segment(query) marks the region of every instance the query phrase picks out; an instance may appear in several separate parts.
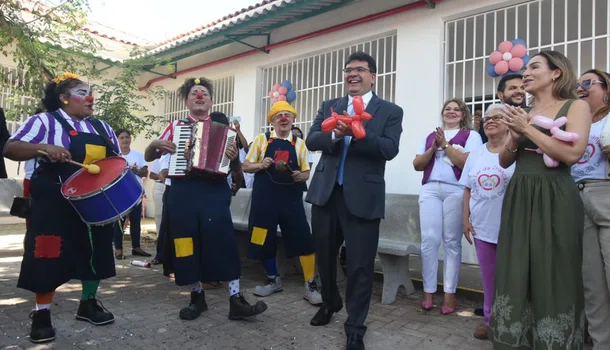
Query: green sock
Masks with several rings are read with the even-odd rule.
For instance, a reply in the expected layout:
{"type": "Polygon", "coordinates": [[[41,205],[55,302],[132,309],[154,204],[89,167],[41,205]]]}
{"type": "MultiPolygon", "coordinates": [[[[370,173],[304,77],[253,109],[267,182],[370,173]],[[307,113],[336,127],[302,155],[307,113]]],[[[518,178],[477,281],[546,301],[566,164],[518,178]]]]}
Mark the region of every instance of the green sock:
{"type": "Polygon", "coordinates": [[[81,300],[87,300],[92,299],[96,297],[97,290],[99,286],[100,282],[100,280],[82,280],[82,293],[81,300]]]}

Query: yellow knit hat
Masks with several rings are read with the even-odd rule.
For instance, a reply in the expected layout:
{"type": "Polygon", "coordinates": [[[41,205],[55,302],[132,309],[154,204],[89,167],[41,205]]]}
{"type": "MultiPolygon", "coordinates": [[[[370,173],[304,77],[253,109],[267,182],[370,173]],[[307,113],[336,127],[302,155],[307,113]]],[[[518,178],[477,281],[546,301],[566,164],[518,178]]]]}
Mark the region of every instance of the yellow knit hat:
{"type": "Polygon", "coordinates": [[[274,103],[268,113],[267,118],[268,123],[271,123],[272,117],[278,113],[284,111],[290,112],[294,115],[294,119],[296,119],[297,115],[297,113],[293,106],[291,106],[288,102],[284,101],[277,101],[279,102],[274,103]]]}

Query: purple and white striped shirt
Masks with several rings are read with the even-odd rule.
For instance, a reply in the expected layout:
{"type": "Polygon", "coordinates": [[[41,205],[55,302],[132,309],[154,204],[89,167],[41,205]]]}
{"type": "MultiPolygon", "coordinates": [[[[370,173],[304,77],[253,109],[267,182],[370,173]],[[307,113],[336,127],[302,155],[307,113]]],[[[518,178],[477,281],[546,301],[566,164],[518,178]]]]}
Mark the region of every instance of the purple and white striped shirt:
{"type": "MultiPolygon", "coordinates": [[[[32,116],[12,135],[10,139],[36,144],[47,144],[59,146],[69,149],[70,145],[70,137],[67,131],[63,129],[62,125],[50,114],[44,113],[32,116]]],[[[98,134],[88,117],[79,121],[68,116],[63,110],[59,109],[58,111],[62,117],[66,119],[69,125],[73,127],[78,132],[98,134]]],[[[119,144],[113,129],[105,122],[100,120],[106,131],[111,137],[114,144],[118,150],[119,144]]],[[[102,135],[104,138],[108,135],[102,135]]]]}

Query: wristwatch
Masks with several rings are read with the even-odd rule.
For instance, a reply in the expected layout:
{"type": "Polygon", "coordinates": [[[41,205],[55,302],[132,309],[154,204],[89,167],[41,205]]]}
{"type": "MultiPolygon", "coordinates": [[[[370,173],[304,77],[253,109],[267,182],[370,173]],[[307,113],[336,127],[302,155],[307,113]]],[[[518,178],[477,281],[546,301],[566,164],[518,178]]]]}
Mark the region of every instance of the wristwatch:
{"type": "Polygon", "coordinates": [[[447,143],[443,146],[442,147],[443,152],[445,149],[449,147],[449,144],[447,143]]]}

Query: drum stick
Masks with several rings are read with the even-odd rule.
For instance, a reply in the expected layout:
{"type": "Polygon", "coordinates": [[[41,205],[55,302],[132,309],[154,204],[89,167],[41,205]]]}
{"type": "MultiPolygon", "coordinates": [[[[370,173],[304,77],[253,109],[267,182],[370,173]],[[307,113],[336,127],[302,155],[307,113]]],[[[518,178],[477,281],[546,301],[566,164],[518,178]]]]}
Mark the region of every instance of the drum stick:
{"type": "MultiPolygon", "coordinates": [[[[100,168],[98,165],[94,164],[87,165],[77,162],[70,160],[68,160],[69,163],[79,166],[86,169],[89,173],[95,175],[100,173],[100,168]]],[[[49,157],[51,156],[46,152],[38,149],[38,153],[45,155],[49,157]]]]}

